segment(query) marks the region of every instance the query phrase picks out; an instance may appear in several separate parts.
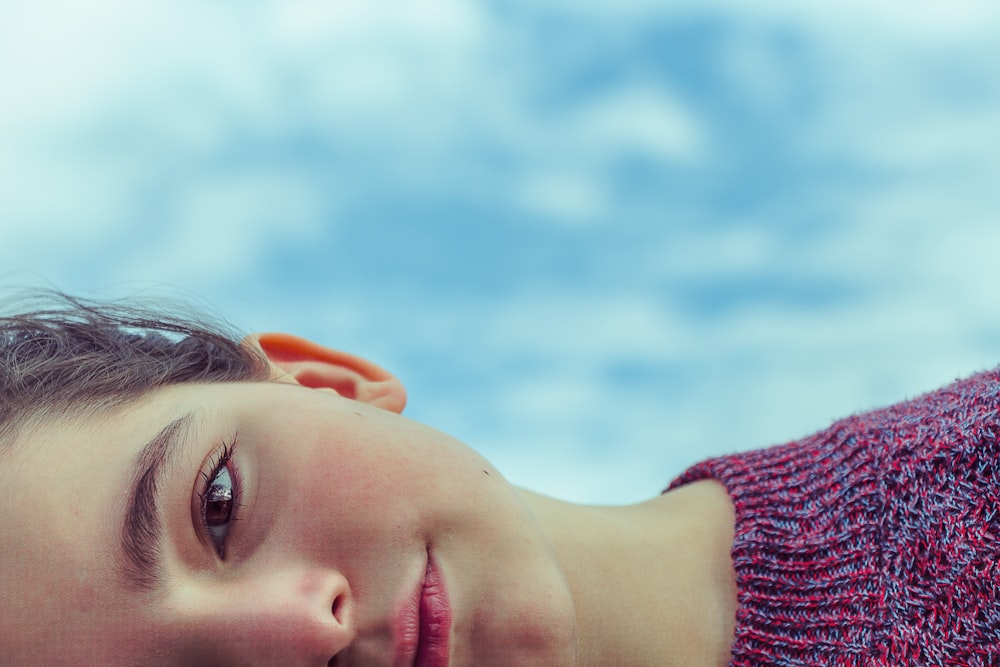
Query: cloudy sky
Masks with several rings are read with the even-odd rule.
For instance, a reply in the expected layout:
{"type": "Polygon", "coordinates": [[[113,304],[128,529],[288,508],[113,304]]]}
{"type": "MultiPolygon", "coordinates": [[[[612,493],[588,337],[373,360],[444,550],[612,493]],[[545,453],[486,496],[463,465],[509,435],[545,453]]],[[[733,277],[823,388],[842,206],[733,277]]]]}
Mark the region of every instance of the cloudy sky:
{"type": "Polygon", "coordinates": [[[1000,361],[1000,40],[1000,6],[989,0],[838,2],[699,0],[344,1],[0,0],[0,276],[5,284],[43,281],[87,295],[158,291],[197,297],[244,329],[284,329],[368,356],[399,374],[411,391],[408,413],[479,448],[514,481],[573,500],[621,503],[653,495],[686,466],[709,455],[770,444],[809,434],[846,414],[911,396],[1000,361]]]}

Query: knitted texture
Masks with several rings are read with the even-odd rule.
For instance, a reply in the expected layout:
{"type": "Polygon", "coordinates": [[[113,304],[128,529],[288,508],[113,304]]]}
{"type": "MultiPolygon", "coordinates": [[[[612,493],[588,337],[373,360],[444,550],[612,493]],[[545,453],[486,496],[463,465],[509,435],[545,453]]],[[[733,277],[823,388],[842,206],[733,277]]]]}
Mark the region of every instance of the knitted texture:
{"type": "Polygon", "coordinates": [[[698,479],[715,478],[727,488],[735,508],[736,522],[732,557],[737,580],[739,603],[731,666],[975,666],[1000,665],[1000,458],[1000,369],[972,377],[926,395],[891,407],[847,418],[811,437],[774,448],[715,458],[694,466],[671,484],[671,489],[698,479]]]}

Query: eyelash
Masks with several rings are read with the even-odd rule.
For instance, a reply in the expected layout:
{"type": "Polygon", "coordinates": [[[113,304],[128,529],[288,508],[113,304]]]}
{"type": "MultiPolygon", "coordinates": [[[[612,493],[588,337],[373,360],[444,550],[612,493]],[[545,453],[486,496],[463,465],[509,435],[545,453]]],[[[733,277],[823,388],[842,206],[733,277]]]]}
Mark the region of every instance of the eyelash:
{"type": "Polygon", "coordinates": [[[199,512],[203,530],[215,547],[220,560],[225,560],[225,553],[228,540],[228,534],[232,527],[239,519],[239,514],[242,507],[240,500],[242,493],[242,480],[238,470],[231,462],[239,439],[235,434],[230,442],[224,442],[219,450],[213,454],[213,459],[208,473],[201,472],[202,484],[198,495],[200,508],[199,512]],[[207,515],[208,495],[214,482],[224,470],[230,478],[231,492],[229,515],[226,522],[225,534],[221,540],[217,540],[214,533],[218,526],[210,526],[207,515]]]}

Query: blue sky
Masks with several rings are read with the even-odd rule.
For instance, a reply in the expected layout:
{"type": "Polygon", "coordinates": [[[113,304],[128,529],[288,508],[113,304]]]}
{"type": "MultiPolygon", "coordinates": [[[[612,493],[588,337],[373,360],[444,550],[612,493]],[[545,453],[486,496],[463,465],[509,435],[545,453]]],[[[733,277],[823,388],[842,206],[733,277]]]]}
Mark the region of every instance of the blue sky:
{"type": "Polygon", "coordinates": [[[801,3],[788,0],[463,2],[438,0],[392,2],[121,0],[0,2],[0,273],[7,284],[41,279],[89,295],[171,290],[198,297],[245,329],[284,329],[365,355],[394,370],[410,388],[409,414],[480,448],[513,481],[577,501],[625,502],[653,495],[684,467],[709,455],[770,444],[808,434],[851,412],[902,399],[1000,362],[1000,188],[1000,10],[990,1],[801,3]]]}

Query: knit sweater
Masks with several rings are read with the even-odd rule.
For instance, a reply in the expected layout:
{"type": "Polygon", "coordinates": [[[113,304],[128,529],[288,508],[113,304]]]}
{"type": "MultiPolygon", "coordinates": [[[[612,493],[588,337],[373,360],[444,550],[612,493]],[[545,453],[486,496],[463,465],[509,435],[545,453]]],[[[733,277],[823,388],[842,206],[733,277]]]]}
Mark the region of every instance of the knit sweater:
{"type": "Polygon", "coordinates": [[[738,588],[738,610],[730,666],[975,666],[1000,665],[1000,389],[999,369],[972,377],[908,402],[841,420],[814,436],[773,448],[719,457],[694,466],[672,483],[671,488],[705,478],[718,479],[729,492],[735,508],[735,537],[731,552],[738,588]]]}

